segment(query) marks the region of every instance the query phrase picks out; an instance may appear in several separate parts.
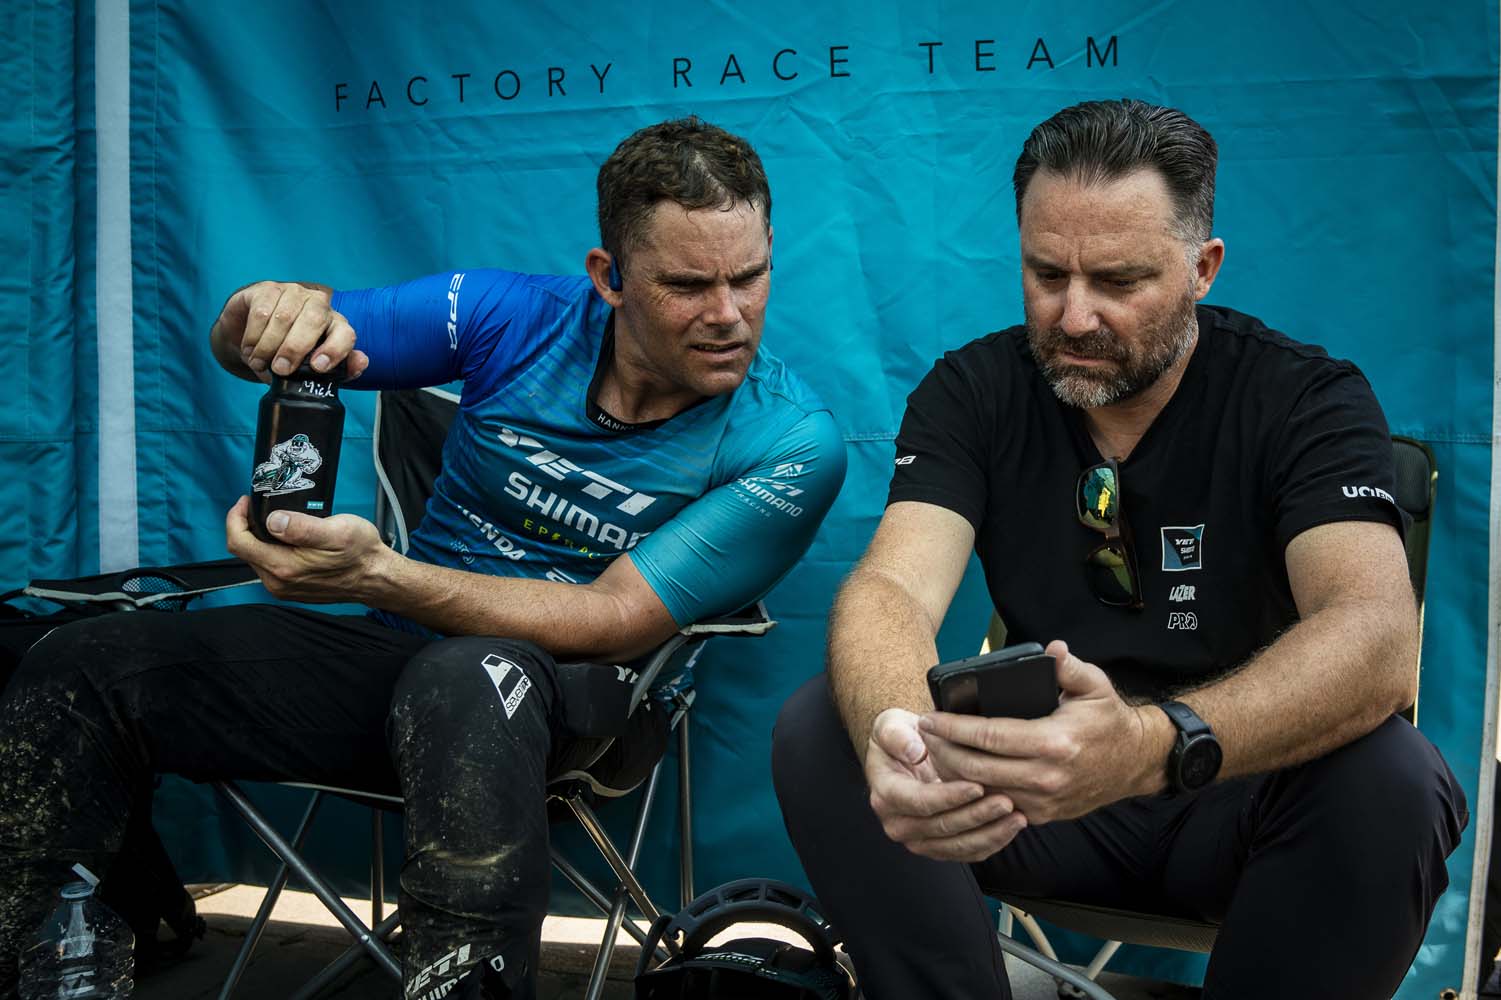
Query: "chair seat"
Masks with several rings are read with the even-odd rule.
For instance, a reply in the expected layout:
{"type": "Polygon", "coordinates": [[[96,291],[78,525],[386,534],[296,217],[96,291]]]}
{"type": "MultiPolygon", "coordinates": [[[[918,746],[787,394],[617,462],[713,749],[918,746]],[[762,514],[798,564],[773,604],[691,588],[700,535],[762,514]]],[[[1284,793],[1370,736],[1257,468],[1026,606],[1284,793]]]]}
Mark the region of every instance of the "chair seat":
{"type": "Polygon", "coordinates": [[[1219,929],[1218,925],[1188,918],[1163,916],[1069,902],[1006,896],[1004,901],[1016,909],[1070,930],[1109,940],[1204,953],[1212,950],[1219,929]]]}

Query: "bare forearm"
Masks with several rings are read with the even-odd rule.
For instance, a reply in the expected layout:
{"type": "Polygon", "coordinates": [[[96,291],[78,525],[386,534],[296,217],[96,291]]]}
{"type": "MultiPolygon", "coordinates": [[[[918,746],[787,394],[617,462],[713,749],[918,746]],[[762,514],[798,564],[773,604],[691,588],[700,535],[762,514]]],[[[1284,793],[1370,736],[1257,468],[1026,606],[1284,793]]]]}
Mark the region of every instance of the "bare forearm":
{"type": "Polygon", "coordinates": [[[587,584],[573,584],[514,577],[492,577],[418,562],[393,555],[378,572],[368,575],[360,601],[402,616],[446,635],[498,635],[535,642],[555,657],[615,661],[631,658],[660,645],[675,629],[669,617],[655,623],[643,623],[609,592],[587,584]]]}
{"type": "Polygon", "coordinates": [[[919,603],[894,580],[877,571],[857,567],[841,589],[832,612],[829,632],[828,669],[833,695],[857,753],[863,758],[873,721],[883,709],[898,707],[921,713],[933,709],[924,674],[937,658],[934,637],[938,623],[931,622],[919,603]]]}
{"type": "Polygon", "coordinates": [[[1221,777],[1270,771],[1313,760],[1368,733],[1412,701],[1417,651],[1416,615],[1410,603],[1396,609],[1375,602],[1329,606],[1300,622],[1237,673],[1180,698],[1211,725],[1225,750],[1221,777]]]}

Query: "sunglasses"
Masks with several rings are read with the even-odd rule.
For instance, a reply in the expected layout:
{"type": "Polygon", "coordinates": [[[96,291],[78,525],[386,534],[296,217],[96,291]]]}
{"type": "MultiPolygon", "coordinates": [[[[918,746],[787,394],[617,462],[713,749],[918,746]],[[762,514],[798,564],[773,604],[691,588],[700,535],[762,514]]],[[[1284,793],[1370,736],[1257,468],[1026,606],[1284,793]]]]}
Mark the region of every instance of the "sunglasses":
{"type": "Polygon", "coordinates": [[[1129,526],[1123,515],[1119,464],[1114,458],[1083,470],[1079,478],[1076,493],[1077,516],[1081,524],[1104,535],[1106,539],[1089,552],[1084,561],[1091,589],[1098,600],[1107,605],[1141,610],[1143,606],[1136,561],[1130,537],[1129,526]]]}

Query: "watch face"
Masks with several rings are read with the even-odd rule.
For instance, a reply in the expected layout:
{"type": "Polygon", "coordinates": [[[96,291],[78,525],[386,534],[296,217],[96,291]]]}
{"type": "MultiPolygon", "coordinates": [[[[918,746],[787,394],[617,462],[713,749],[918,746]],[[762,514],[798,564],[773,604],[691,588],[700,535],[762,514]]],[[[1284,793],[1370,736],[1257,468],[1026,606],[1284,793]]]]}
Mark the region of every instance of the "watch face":
{"type": "Polygon", "coordinates": [[[1187,790],[1196,790],[1209,784],[1217,775],[1222,763],[1222,750],[1217,740],[1212,736],[1204,735],[1190,739],[1184,748],[1180,759],[1179,772],[1181,786],[1187,790]]]}

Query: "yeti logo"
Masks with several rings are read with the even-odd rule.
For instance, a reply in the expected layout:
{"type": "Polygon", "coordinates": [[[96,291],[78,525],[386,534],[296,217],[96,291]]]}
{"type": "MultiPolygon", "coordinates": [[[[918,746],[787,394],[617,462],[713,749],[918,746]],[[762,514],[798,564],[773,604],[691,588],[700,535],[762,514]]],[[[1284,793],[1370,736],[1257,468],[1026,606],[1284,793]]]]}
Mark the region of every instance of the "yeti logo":
{"type": "Polygon", "coordinates": [[[252,478],[252,492],[275,496],[313,488],[318,484],[307,477],[321,467],[322,457],[307,435],[300,433],[272,447],[267,461],[256,466],[252,478]]]}
{"type": "Polygon", "coordinates": [[[1161,527],[1162,551],[1162,571],[1173,572],[1202,569],[1202,543],[1205,524],[1195,526],[1161,527]]]}

